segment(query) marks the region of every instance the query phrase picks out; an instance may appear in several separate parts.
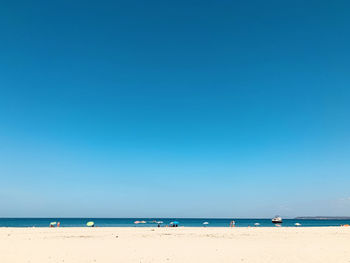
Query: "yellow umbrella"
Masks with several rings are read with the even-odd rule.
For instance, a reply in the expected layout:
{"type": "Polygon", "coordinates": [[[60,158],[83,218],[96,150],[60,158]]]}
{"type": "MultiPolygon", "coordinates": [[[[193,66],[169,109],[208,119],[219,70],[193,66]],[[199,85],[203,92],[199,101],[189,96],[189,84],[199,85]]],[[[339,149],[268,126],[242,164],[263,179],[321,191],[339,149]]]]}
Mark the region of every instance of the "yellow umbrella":
{"type": "Polygon", "coordinates": [[[87,222],[86,226],[90,227],[94,227],[94,222],[92,221],[88,222],[87,222]]]}

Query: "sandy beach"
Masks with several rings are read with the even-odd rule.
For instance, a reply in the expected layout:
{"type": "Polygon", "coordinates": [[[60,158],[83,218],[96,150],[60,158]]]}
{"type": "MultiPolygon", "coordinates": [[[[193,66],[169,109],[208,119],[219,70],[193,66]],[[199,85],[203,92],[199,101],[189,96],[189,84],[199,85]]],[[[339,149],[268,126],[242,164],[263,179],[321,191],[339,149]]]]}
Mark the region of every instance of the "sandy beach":
{"type": "Polygon", "coordinates": [[[0,263],[29,262],[35,263],[62,262],[75,262],[79,263],[96,262],[145,262],[265,262],[328,262],[350,262],[350,228],[343,227],[303,228],[220,228],[143,228],[139,227],[129,228],[0,228],[0,263]]]}

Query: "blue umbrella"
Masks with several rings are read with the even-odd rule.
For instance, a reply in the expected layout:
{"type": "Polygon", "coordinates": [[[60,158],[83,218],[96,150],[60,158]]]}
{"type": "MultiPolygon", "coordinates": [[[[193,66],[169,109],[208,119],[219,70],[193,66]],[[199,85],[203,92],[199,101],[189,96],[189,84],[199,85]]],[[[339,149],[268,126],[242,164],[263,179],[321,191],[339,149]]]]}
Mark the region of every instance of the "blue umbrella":
{"type": "Polygon", "coordinates": [[[180,224],[179,223],[178,221],[173,221],[172,223],[176,225],[180,224]]]}

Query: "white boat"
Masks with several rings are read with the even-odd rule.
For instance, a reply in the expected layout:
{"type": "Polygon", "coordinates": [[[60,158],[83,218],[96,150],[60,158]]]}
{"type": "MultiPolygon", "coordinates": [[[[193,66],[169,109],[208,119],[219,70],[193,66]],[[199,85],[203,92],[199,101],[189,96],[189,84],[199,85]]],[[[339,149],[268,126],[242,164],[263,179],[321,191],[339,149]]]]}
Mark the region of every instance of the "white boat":
{"type": "Polygon", "coordinates": [[[284,222],[283,221],[281,217],[280,216],[276,216],[272,219],[272,223],[277,224],[284,222]]]}

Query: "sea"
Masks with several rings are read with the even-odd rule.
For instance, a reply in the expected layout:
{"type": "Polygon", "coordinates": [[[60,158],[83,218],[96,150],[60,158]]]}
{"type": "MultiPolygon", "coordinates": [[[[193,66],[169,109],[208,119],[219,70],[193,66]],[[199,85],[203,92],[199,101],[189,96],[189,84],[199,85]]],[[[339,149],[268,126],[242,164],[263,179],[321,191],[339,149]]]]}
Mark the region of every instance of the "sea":
{"type": "MultiPolygon", "coordinates": [[[[96,227],[159,227],[157,222],[161,221],[160,226],[166,226],[174,222],[178,222],[178,227],[229,227],[231,221],[235,220],[235,227],[276,227],[271,221],[271,219],[261,218],[200,218],[0,218],[0,227],[49,227],[51,222],[60,222],[60,227],[85,227],[87,222],[92,221],[94,222],[96,227]],[[146,223],[141,223],[135,224],[136,221],[143,221],[146,223]]],[[[297,227],[322,227],[339,226],[349,224],[350,226],[350,219],[283,219],[282,227],[295,227],[296,223],[302,224],[297,227]]]]}

